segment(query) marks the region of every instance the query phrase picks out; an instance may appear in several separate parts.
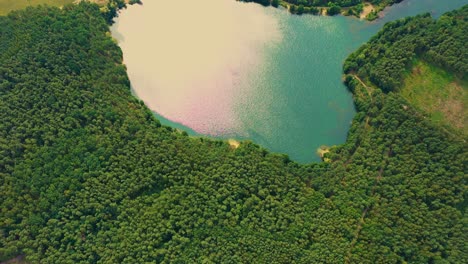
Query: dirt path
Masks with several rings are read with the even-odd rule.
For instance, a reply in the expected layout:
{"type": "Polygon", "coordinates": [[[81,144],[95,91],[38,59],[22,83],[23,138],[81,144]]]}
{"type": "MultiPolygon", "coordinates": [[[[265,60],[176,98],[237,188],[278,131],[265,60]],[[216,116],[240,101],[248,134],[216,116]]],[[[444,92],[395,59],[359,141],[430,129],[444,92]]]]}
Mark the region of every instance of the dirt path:
{"type": "Polygon", "coordinates": [[[371,101],[371,102],[373,101],[372,94],[372,88],[371,88],[364,83],[360,77],[355,74],[352,74],[353,77],[359,81],[361,85],[365,88],[368,94],[371,101]]]}

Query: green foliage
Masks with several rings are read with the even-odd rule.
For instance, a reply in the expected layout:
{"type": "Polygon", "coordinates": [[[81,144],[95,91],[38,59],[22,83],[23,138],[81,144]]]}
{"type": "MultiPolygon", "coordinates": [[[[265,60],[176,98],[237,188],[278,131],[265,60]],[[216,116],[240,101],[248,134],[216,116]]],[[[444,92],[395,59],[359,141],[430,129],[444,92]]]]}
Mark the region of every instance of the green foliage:
{"type": "MultiPolygon", "coordinates": [[[[108,24],[114,24],[113,19],[118,16],[118,11],[121,9],[126,8],[126,5],[124,0],[108,0],[106,6],[102,9],[102,13],[108,24]]],[[[131,5],[139,2],[132,1],[131,5]]]]}
{"type": "Polygon", "coordinates": [[[297,9],[297,14],[301,15],[302,14],[304,13],[304,6],[303,5],[299,5],[297,9]]]}
{"type": "MultiPolygon", "coordinates": [[[[456,263],[468,257],[465,248],[468,231],[465,224],[466,143],[457,142],[429,123],[396,94],[385,94],[376,90],[360,104],[346,144],[333,148],[325,156],[331,163],[300,165],[279,154],[272,154],[252,143],[244,142],[234,150],[225,141],[191,138],[159,123],[143,103],[132,96],[120,49],[108,35],[108,24],[96,5],[83,3],[62,9],[46,7],[32,8],[0,18],[0,197],[0,261],[23,253],[31,263],[259,263],[344,263],[424,263],[439,262],[456,263]]],[[[346,81],[355,94],[363,88],[361,83],[350,77],[346,81]]]]}
{"type": "MultiPolygon", "coordinates": [[[[346,14],[351,15],[359,16],[363,9],[363,3],[368,1],[360,0],[281,0],[236,0],[243,2],[253,2],[258,3],[264,6],[268,6],[279,7],[280,3],[283,3],[284,6],[289,6],[289,10],[292,14],[296,14],[300,15],[309,13],[315,15],[319,13],[319,7],[328,7],[328,15],[334,16],[341,13],[342,7],[349,7],[349,8],[346,14]]],[[[377,6],[378,11],[383,10],[385,7],[402,1],[403,0],[375,0],[370,2],[377,6]]],[[[373,20],[378,18],[378,12],[372,12],[368,18],[368,20],[373,20]]]]}
{"type": "Polygon", "coordinates": [[[341,7],[335,5],[331,5],[331,7],[327,10],[327,14],[331,16],[333,16],[339,14],[340,14],[341,10],[341,7]]]}
{"type": "Polygon", "coordinates": [[[237,1],[244,2],[253,2],[258,3],[264,6],[268,6],[272,5],[276,7],[278,7],[279,3],[279,1],[275,0],[271,1],[273,0],[239,0],[237,1]]]}
{"type": "Polygon", "coordinates": [[[468,23],[465,18],[468,13],[468,5],[459,10],[445,14],[437,21],[432,19],[429,14],[422,15],[415,17],[402,19],[385,25],[384,29],[367,44],[351,55],[346,61],[344,67],[345,72],[355,72],[363,78],[367,78],[386,92],[398,90],[402,86],[403,76],[409,69],[414,58],[419,57],[454,73],[463,79],[468,71],[468,57],[466,53],[468,40],[468,23]]]}
{"type": "Polygon", "coordinates": [[[293,14],[295,14],[297,11],[297,7],[295,5],[291,5],[289,8],[289,11],[293,14]]]}
{"type": "Polygon", "coordinates": [[[345,7],[353,6],[359,4],[363,2],[362,0],[283,0],[286,2],[290,4],[299,5],[303,5],[309,7],[313,7],[311,6],[318,7],[322,7],[330,5],[328,4],[333,4],[338,6],[345,7]]]}
{"type": "Polygon", "coordinates": [[[367,20],[369,21],[373,21],[379,18],[378,13],[376,10],[374,10],[370,12],[366,17],[367,20]]]}
{"type": "Polygon", "coordinates": [[[348,9],[346,16],[347,15],[356,16],[356,17],[360,17],[360,15],[363,11],[364,7],[364,4],[360,3],[362,4],[359,4],[348,9]]]}

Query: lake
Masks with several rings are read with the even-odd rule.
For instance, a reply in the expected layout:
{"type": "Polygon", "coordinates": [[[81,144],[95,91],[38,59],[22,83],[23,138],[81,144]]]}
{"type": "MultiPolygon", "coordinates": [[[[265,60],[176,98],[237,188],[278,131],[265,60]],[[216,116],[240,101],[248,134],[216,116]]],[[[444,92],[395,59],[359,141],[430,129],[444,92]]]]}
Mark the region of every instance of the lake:
{"type": "Polygon", "coordinates": [[[122,11],[111,29],[124,53],[124,59],[135,95],[145,102],[163,124],[188,131],[190,135],[227,139],[250,140],[272,151],[288,154],[292,160],[302,163],[320,161],[315,151],[322,145],[335,145],[344,143],[355,111],[351,95],[342,83],[342,65],[345,58],[381,29],[384,23],[403,17],[428,12],[436,16],[467,4],[468,0],[408,0],[388,8],[382,14],[382,18],[373,22],[367,22],[351,17],[336,16],[332,17],[305,15],[301,16],[291,15],[283,9],[266,8],[257,4],[223,0],[171,1],[149,0],[122,11]]]}

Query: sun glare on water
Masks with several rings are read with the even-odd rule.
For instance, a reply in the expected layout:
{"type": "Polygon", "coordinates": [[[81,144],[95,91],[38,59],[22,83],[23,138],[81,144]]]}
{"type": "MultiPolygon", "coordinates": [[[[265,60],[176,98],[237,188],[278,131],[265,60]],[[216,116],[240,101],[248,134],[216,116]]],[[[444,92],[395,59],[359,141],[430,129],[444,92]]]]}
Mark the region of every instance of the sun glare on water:
{"type": "Polygon", "coordinates": [[[275,18],[267,14],[267,10],[259,5],[241,3],[229,0],[167,1],[159,0],[145,1],[143,6],[135,5],[122,12],[112,29],[124,53],[124,59],[134,91],[152,110],[173,121],[181,123],[203,134],[219,135],[235,133],[239,124],[239,117],[234,110],[236,101],[249,96],[250,89],[242,79],[262,64],[261,49],[268,43],[281,40],[281,31],[275,18]]]}

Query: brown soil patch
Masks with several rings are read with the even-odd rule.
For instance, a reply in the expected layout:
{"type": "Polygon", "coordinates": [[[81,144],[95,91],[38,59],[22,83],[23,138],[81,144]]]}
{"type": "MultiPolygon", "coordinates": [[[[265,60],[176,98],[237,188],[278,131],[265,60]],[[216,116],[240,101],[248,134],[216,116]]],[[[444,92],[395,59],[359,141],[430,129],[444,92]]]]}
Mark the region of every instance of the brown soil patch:
{"type": "Polygon", "coordinates": [[[460,84],[454,82],[449,85],[448,89],[450,92],[448,98],[442,102],[439,98],[439,103],[440,107],[439,108],[447,121],[455,127],[460,129],[464,129],[467,125],[468,121],[467,119],[468,115],[468,111],[465,108],[463,97],[464,98],[464,91],[460,84]]]}

